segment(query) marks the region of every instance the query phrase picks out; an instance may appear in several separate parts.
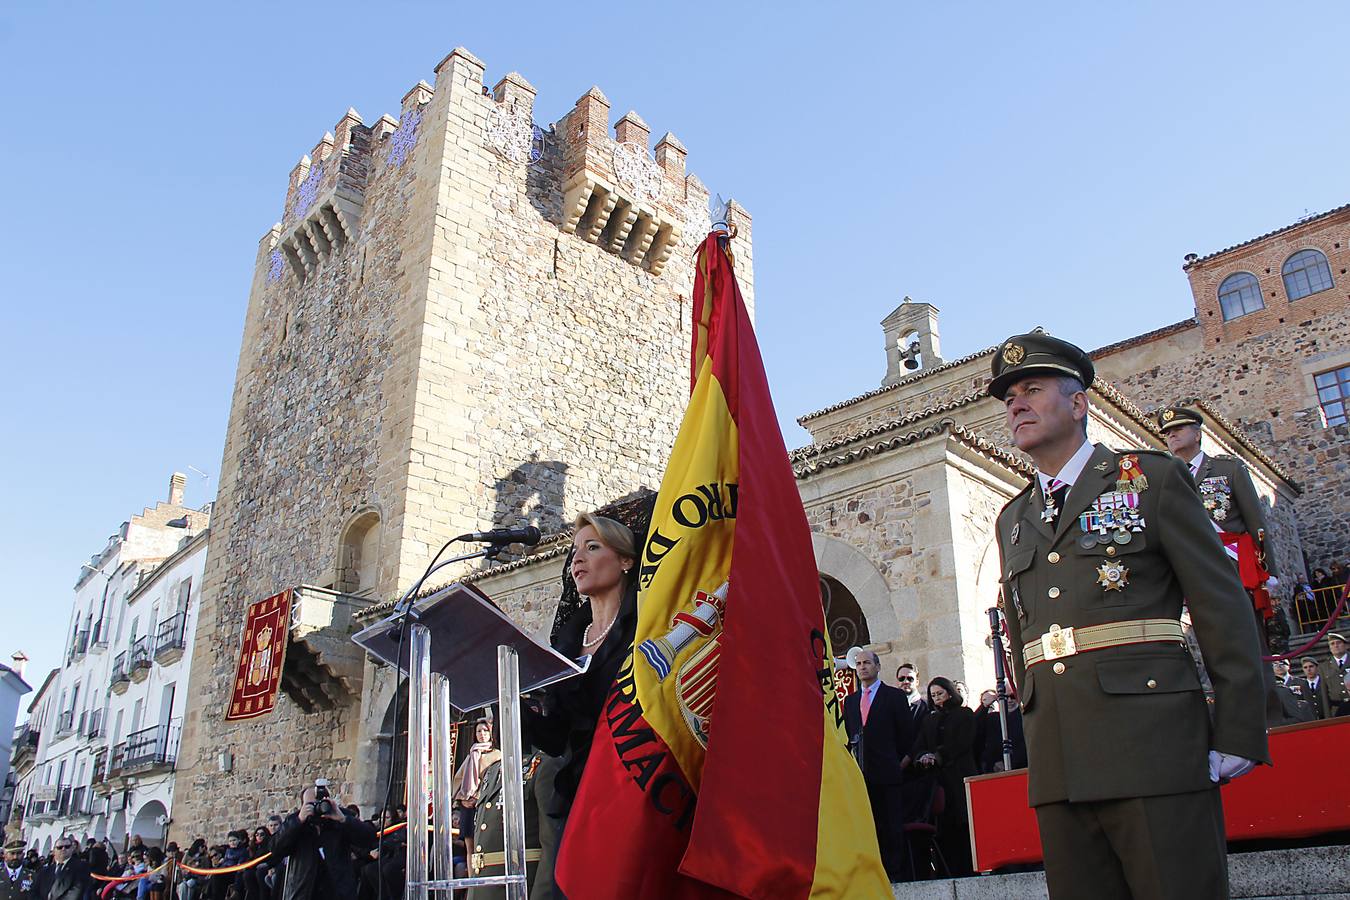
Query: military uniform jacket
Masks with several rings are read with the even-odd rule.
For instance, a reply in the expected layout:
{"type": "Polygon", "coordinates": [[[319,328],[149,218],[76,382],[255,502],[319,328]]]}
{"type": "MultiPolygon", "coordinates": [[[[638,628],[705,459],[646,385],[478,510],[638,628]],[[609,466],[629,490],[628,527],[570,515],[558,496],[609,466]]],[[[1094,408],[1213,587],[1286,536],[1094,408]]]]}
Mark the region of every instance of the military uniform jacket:
{"type": "Polygon", "coordinates": [[[1141,450],[1117,452],[1099,444],[1069,492],[1054,527],[1042,520],[1044,501],[1037,479],[1003,508],[996,527],[1001,559],[1001,601],[1008,624],[1029,757],[1029,799],[1032,806],[1061,801],[1091,801],[1197,791],[1210,787],[1207,751],[1212,749],[1268,763],[1264,704],[1251,701],[1264,695],[1258,639],[1248,599],[1208,517],[1186,465],[1164,453],[1141,450]],[[1178,620],[1184,596],[1188,601],[1193,623],[1216,692],[1212,721],[1191,656],[1182,645],[1157,642],[1108,647],[1026,667],[1022,648],[1040,639],[1053,625],[1079,627],[1148,618],[1178,620]],[[1126,543],[1087,541],[1078,518],[1102,496],[1115,493],[1121,456],[1133,453],[1149,485],[1136,496],[1142,523],[1126,543]],[[1102,582],[1107,563],[1124,572],[1124,587],[1110,591],[1102,582]]]}
{"type": "Polygon", "coordinates": [[[1263,557],[1264,566],[1271,575],[1278,575],[1274,558],[1268,551],[1263,535],[1269,536],[1263,508],[1247,468],[1240,460],[1227,456],[1212,456],[1206,453],[1194,479],[1204,494],[1207,484],[1216,494],[1227,497],[1227,504],[1221,504],[1220,517],[1212,517],[1219,527],[1230,533],[1249,533],[1263,557]]]}
{"type": "Polygon", "coordinates": [[[0,900],[29,900],[36,897],[35,890],[37,878],[37,873],[25,865],[21,865],[18,871],[18,878],[10,880],[8,867],[0,862],[0,900]]]}
{"type": "MultiPolygon", "coordinates": [[[[476,793],[476,810],[471,849],[471,875],[483,875],[496,876],[505,874],[505,865],[501,862],[485,865],[481,871],[475,870],[472,864],[477,854],[501,854],[505,849],[504,826],[502,763],[498,761],[493,763],[483,774],[476,793]]],[[[525,842],[527,850],[527,871],[531,888],[535,888],[537,864],[532,857],[536,857],[540,846],[539,831],[539,814],[536,801],[534,771],[535,767],[531,766],[530,776],[524,782],[525,820],[525,842]]],[[[470,900],[489,900],[506,897],[505,887],[473,887],[469,893],[470,900]]],[[[527,765],[533,757],[526,757],[527,765]]]]}

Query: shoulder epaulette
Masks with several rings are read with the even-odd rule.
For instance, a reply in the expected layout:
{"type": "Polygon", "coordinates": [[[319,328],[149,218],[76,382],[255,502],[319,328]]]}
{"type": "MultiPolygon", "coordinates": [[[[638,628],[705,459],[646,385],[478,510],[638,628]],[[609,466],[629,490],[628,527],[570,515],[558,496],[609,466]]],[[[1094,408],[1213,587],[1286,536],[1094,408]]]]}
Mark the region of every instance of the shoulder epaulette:
{"type": "Polygon", "coordinates": [[[1151,448],[1133,448],[1129,449],[1115,450],[1116,455],[1137,454],[1148,454],[1169,457],[1173,456],[1170,451],[1151,448]]]}

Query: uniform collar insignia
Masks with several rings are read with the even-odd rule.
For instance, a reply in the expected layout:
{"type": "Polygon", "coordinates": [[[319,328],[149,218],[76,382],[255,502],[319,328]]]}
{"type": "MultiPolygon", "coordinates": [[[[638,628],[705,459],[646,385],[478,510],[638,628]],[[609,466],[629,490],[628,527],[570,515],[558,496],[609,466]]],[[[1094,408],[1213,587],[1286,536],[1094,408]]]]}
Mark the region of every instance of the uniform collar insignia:
{"type": "Polygon", "coordinates": [[[1104,460],[1093,466],[1096,471],[1104,473],[1109,470],[1111,465],[1109,461],[1104,460]]]}

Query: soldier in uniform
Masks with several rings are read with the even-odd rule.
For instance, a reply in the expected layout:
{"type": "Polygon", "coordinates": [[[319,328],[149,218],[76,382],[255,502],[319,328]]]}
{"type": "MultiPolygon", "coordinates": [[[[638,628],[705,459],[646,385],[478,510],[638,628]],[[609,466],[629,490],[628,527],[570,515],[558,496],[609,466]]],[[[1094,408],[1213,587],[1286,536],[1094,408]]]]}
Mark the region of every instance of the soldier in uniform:
{"type": "Polygon", "coordinates": [[[33,900],[36,896],[35,891],[36,873],[25,864],[23,857],[25,846],[22,839],[16,839],[7,843],[4,848],[4,865],[0,875],[0,900],[33,900]]]}
{"type": "Polygon", "coordinates": [[[1226,840],[1218,784],[1268,760],[1264,704],[1251,702],[1264,693],[1257,635],[1244,593],[1184,464],[1157,450],[1118,451],[1087,441],[1088,387],[1095,369],[1082,349],[1039,332],[1011,337],[994,354],[989,394],[1004,402],[1013,443],[1032,458],[1038,471],[1028,487],[1007,504],[998,517],[1001,598],[1011,641],[1029,758],[1029,803],[1036,809],[1050,894],[1056,900],[1071,898],[1227,898],[1226,840]],[[1215,689],[1212,716],[1185,645],[1179,617],[1186,596],[1215,689]]]}
{"type": "MultiPolygon", "coordinates": [[[[470,877],[505,875],[505,853],[502,761],[498,760],[485,769],[476,794],[476,814],[469,858],[470,877]]],[[[552,777],[540,777],[541,770],[551,773],[556,769],[543,764],[554,759],[538,752],[526,756],[524,779],[526,864],[531,899],[551,898],[553,894],[552,867],[541,870],[540,828],[545,809],[551,804],[551,797],[545,798],[543,794],[552,790],[552,777]]],[[[476,887],[469,890],[469,900],[504,900],[506,893],[504,887],[476,887]]]]}
{"type": "Polygon", "coordinates": [[[1229,557],[1235,556],[1242,584],[1250,593],[1259,621],[1258,632],[1264,639],[1265,621],[1273,617],[1274,612],[1267,589],[1278,584],[1274,558],[1268,547],[1265,514],[1248,470],[1240,460],[1226,455],[1212,456],[1201,451],[1202,417],[1195,410],[1181,406],[1163,407],[1157,414],[1158,424],[1173,455],[1186,463],[1200,491],[1203,503],[1224,543],[1229,546],[1229,557]]]}

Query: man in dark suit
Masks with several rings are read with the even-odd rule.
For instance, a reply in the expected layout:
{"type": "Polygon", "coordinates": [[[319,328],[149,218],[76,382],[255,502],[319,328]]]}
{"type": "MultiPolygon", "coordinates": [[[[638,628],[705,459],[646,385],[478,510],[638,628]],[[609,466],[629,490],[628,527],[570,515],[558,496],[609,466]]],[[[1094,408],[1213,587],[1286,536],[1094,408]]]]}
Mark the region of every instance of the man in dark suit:
{"type": "Polygon", "coordinates": [[[1088,395],[1095,373],[1091,359],[1078,347],[1038,331],[1009,338],[994,352],[989,394],[1003,403],[1011,440],[1037,467],[1027,487],[1003,508],[997,522],[1002,594],[1029,755],[1029,803],[1036,810],[1050,896],[1056,900],[1146,897],[1161,900],[1215,899],[1229,896],[1224,826],[1218,784],[1269,760],[1264,704],[1251,701],[1265,694],[1259,644],[1250,604],[1184,463],[1151,449],[1119,451],[1087,441],[1088,395]],[[1185,644],[1180,619],[1184,596],[1215,689],[1212,715],[1185,644]]]}
{"type": "Polygon", "coordinates": [[[76,855],[76,839],[69,835],[61,835],[54,845],[54,861],[40,872],[36,897],[40,900],[84,900],[86,893],[92,886],[87,867],[76,855]]]}
{"type": "Polygon", "coordinates": [[[0,900],[33,900],[36,877],[34,871],[25,864],[23,857],[25,846],[21,838],[6,843],[4,850],[4,865],[0,873],[0,900]]]}
{"type": "Polygon", "coordinates": [[[906,662],[901,664],[897,670],[897,682],[900,690],[907,700],[911,717],[914,722],[916,737],[922,721],[929,711],[929,705],[919,684],[917,670],[914,664],[906,662]]]}
{"type": "Polygon", "coordinates": [[[882,683],[879,677],[879,660],[875,652],[863,651],[859,656],[856,668],[860,684],[859,690],[847,697],[844,706],[846,731],[856,751],[867,788],[883,863],[891,882],[912,880],[913,874],[904,831],[904,799],[902,787],[906,775],[901,763],[909,752],[918,733],[907,697],[898,689],[882,683]]]}

